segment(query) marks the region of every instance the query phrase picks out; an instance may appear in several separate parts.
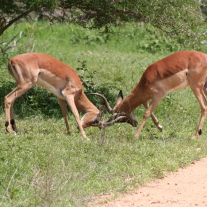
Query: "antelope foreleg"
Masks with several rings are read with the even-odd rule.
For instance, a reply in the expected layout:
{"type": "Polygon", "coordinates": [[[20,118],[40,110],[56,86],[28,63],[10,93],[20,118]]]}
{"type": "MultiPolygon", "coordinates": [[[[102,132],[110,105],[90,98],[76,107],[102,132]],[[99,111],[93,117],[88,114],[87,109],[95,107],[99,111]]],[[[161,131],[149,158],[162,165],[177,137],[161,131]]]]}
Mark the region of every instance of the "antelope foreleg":
{"type": "Polygon", "coordinates": [[[62,113],[63,116],[65,121],[67,132],[70,134],[72,132],[69,124],[68,117],[68,113],[67,106],[65,100],[58,98],[58,100],[62,113]]]}
{"type": "Polygon", "coordinates": [[[85,132],[82,126],[79,115],[78,111],[75,104],[74,97],[73,95],[68,95],[64,93],[64,90],[62,93],[64,96],[74,116],[78,125],[79,130],[83,137],[87,139],[88,141],[89,139],[87,137],[85,132]]]}
{"type": "MultiPolygon", "coordinates": [[[[158,120],[154,114],[152,112],[151,117],[154,123],[160,132],[162,132],[163,128],[162,125],[160,125],[158,120]]],[[[146,109],[150,106],[149,105],[148,102],[144,103],[143,104],[146,109]]]]}

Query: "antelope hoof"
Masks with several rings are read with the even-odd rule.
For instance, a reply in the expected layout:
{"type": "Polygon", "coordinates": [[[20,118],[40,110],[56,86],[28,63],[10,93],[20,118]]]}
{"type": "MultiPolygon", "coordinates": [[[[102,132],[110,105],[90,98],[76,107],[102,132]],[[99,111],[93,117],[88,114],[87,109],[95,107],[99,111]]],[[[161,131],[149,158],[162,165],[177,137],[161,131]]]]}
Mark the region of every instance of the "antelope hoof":
{"type": "Polygon", "coordinates": [[[17,135],[17,131],[12,130],[12,128],[11,127],[7,127],[6,130],[7,133],[12,134],[12,133],[16,136],[17,135]]]}
{"type": "Polygon", "coordinates": [[[195,135],[190,138],[192,139],[198,139],[199,135],[195,135]]]}
{"type": "Polygon", "coordinates": [[[8,122],[5,123],[6,131],[8,133],[12,133],[13,131],[12,126],[8,124],[8,122]]]}
{"type": "Polygon", "coordinates": [[[71,129],[70,131],[67,131],[68,136],[69,135],[73,134],[72,133],[71,129]]]}
{"type": "Polygon", "coordinates": [[[135,133],[135,138],[134,139],[135,141],[139,139],[139,133],[137,136],[135,133]]]}
{"type": "Polygon", "coordinates": [[[161,133],[163,130],[163,126],[159,125],[158,124],[158,129],[161,133]]]}
{"type": "Polygon", "coordinates": [[[202,130],[200,128],[197,133],[196,131],[196,134],[190,139],[198,139],[198,137],[202,134],[202,130]]]}
{"type": "Polygon", "coordinates": [[[84,137],[87,141],[91,141],[90,140],[87,136],[85,137],[84,137]]]}

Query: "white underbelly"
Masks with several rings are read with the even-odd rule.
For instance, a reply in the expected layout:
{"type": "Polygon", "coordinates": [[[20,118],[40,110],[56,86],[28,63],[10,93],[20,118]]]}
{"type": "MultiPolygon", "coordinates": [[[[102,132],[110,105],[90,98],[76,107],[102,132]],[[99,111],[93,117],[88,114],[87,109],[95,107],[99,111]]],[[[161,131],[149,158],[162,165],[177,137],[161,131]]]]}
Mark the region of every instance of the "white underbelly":
{"type": "Polygon", "coordinates": [[[158,81],[157,84],[160,88],[162,88],[163,92],[164,90],[166,94],[169,93],[185,88],[190,85],[189,84],[187,77],[187,75],[188,69],[186,69],[184,70],[179,72],[169,77],[158,81]]]}
{"type": "Polygon", "coordinates": [[[53,86],[47,82],[43,80],[42,80],[39,76],[36,84],[40,86],[49,91],[59,98],[61,99],[65,99],[61,92],[61,90],[59,87],[58,89],[53,86]]]}
{"type": "Polygon", "coordinates": [[[180,83],[180,85],[178,85],[175,87],[174,87],[167,91],[167,93],[169,93],[182,89],[187,88],[185,87],[189,86],[189,82],[188,84],[187,78],[186,80],[180,83]]]}

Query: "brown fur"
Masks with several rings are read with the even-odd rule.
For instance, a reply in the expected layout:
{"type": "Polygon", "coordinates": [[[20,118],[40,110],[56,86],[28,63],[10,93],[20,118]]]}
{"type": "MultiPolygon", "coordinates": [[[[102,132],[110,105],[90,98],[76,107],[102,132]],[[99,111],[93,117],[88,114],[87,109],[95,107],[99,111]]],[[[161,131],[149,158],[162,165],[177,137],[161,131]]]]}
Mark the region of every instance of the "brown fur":
{"type": "MultiPolygon", "coordinates": [[[[140,81],[137,85],[132,91],[128,97],[127,97],[120,103],[114,107],[113,111],[129,117],[132,111],[137,107],[142,104],[147,108],[142,121],[136,133],[137,139],[146,121],[149,117],[153,115],[152,113],[157,106],[161,100],[166,94],[186,87],[189,85],[197,98],[201,108],[201,118],[197,129],[194,137],[197,138],[200,134],[205,118],[207,114],[207,101],[204,95],[204,85],[207,79],[207,54],[201,52],[195,51],[182,51],[172,54],[165,58],[154,63],[148,67],[141,77],[140,81]],[[147,106],[149,100],[153,101],[147,106]]],[[[156,125],[160,125],[158,121],[155,116],[154,118],[157,120],[156,125]]]]}
{"type": "Polygon", "coordinates": [[[91,126],[97,126],[97,123],[94,123],[99,113],[99,111],[88,99],[84,93],[83,90],[82,84],[79,77],[75,71],[71,67],[52,57],[48,55],[39,53],[26,53],[24,54],[18,55],[9,60],[8,67],[9,71],[14,78],[17,82],[17,87],[10,93],[5,97],[6,121],[10,125],[6,126],[6,130],[9,132],[13,130],[17,131],[15,123],[12,125],[9,123],[14,119],[13,110],[13,104],[16,99],[28,90],[35,84],[39,85],[53,93],[57,96],[65,121],[67,130],[69,133],[71,132],[67,116],[67,108],[64,99],[67,102],[73,113],[78,125],[80,131],[83,136],[87,138],[83,128],[91,126]],[[77,109],[84,113],[84,115],[80,121],[79,115],[77,109]]]}

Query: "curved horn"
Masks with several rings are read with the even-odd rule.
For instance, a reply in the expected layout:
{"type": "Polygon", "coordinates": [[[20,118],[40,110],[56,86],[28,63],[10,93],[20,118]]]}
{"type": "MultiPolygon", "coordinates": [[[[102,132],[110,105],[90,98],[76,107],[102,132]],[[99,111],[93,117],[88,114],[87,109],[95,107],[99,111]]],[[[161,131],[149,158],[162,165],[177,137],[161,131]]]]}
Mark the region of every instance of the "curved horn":
{"type": "Polygon", "coordinates": [[[113,110],[110,106],[106,98],[104,98],[106,97],[101,94],[97,93],[89,93],[85,95],[95,95],[102,98],[104,101],[106,107],[109,113],[113,114],[113,110]]]}
{"type": "Polygon", "coordinates": [[[120,116],[115,119],[111,121],[112,117],[107,119],[106,121],[100,121],[99,126],[99,128],[104,128],[108,126],[110,126],[114,124],[124,118],[129,118],[125,116],[120,116]]]}
{"type": "Polygon", "coordinates": [[[99,124],[102,118],[105,107],[105,105],[101,105],[103,106],[100,106],[98,115],[97,116],[94,120],[94,124],[99,124]]]}

